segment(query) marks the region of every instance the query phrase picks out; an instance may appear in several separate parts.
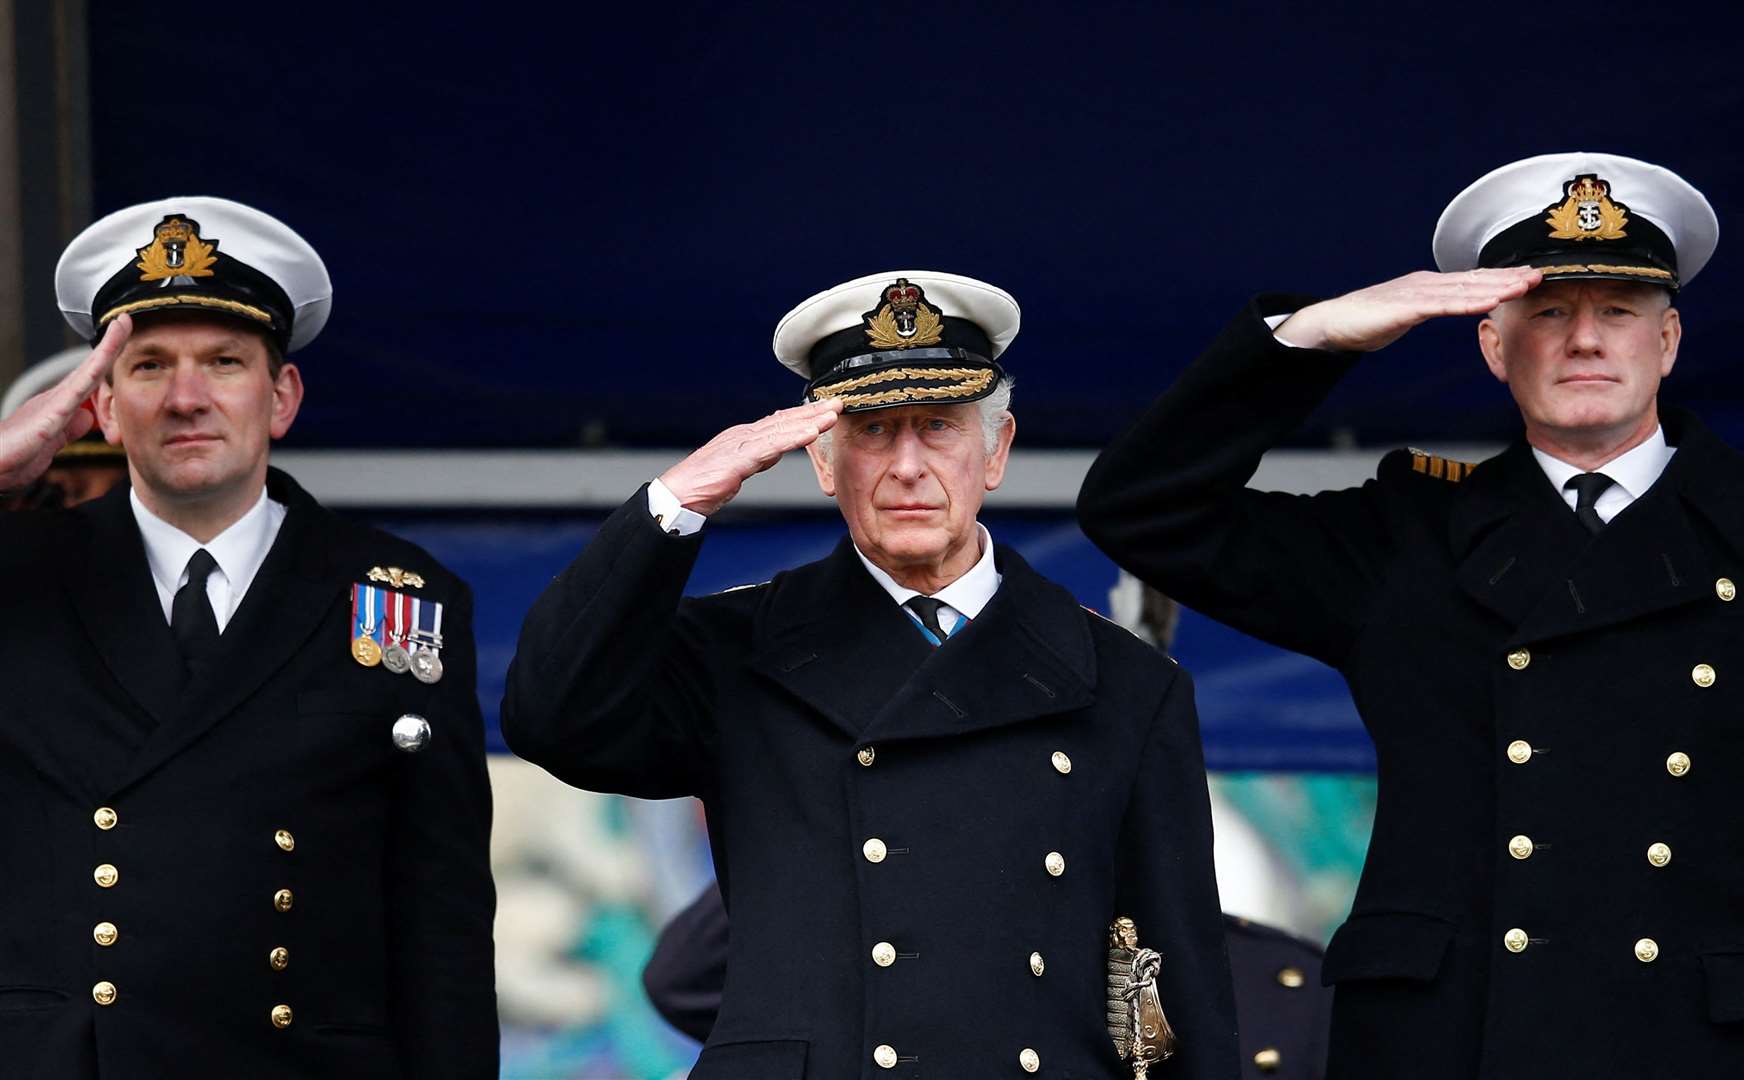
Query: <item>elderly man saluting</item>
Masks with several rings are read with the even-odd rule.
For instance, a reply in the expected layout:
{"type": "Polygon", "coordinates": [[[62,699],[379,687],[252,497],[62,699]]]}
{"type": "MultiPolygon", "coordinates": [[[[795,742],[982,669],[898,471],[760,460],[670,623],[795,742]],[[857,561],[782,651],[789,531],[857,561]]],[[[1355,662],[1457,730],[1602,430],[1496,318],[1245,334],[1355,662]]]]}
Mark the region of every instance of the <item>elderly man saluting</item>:
{"type": "MultiPolygon", "coordinates": [[[[790,1080],[849,1077],[1132,1076],[1109,1035],[1110,924],[1132,919],[1140,945],[1163,955],[1131,1000],[1166,1012],[1179,1038],[1176,1056],[1152,1068],[1152,1077],[1233,1077],[1234,1017],[1212,865],[1209,810],[1191,685],[1186,673],[1040,576],[976,522],[985,493],[1001,484],[1015,428],[1000,354],[1018,332],[1019,308],[1005,292],[966,277],[910,270],[859,278],[806,300],[779,323],[774,350],[785,365],[808,379],[807,403],[726,431],[632,497],[538,601],[525,622],[501,715],[510,747],[575,786],[645,797],[700,796],[708,808],[715,862],[733,925],[724,1004],[692,1080],[790,1080]],[[831,555],[757,586],[692,600],[681,595],[712,515],[751,477],[794,448],[808,447],[821,489],[838,502],[849,532],[831,555]]],[[[1144,1054],[1161,1053],[1155,1011],[1145,1011],[1144,1054]]]]}
{"type": "Polygon", "coordinates": [[[1718,225],[1705,198],[1675,174],[1637,160],[1601,154],[1556,154],[1512,163],[1471,184],[1444,212],[1433,245],[1442,273],[1419,272],[1327,301],[1262,295],[1095,466],[1079,499],[1084,529],[1120,562],[1184,602],[1237,628],[1320,659],[1342,671],[1378,750],[1380,788],[1372,844],[1351,917],[1331,941],[1322,974],[1335,987],[1330,1076],[1371,1080],[1501,1077],[1709,1078],[1744,1074],[1744,724],[1740,724],[1738,644],[1744,625],[1744,460],[1684,411],[1658,409],[1658,389],[1677,358],[1682,324],[1673,300],[1713,253],[1718,225]],[[1476,468],[1418,452],[1394,451],[1363,488],[1301,497],[1245,489],[1263,453],[1302,422],[1353,365],[1431,317],[1479,315],[1477,342],[1490,371],[1510,389],[1524,422],[1524,439],[1476,468]]]}

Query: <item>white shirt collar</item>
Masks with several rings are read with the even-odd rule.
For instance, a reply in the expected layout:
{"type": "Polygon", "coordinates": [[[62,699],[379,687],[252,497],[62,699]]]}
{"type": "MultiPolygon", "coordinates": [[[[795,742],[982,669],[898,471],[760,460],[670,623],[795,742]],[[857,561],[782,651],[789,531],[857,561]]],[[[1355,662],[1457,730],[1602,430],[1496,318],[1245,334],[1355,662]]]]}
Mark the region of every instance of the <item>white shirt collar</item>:
{"type": "MultiPolygon", "coordinates": [[[[1641,497],[1663,473],[1675,451],[1667,442],[1661,425],[1647,440],[1595,470],[1609,477],[1628,502],[1641,497]]],[[[1585,471],[1534,447],[1532,453],[1553,487],[1573,505],[1574,493],[1564,491],[1567,481],[1585,471]]]]}
{"type": "MultiPolygon", "coordinates": [[[[1002,579],[996,568],[991,537],[984,525],[977,523],[980,557],[972,568],[935,594],[934,598],[970,619],[978,617],[997,590],[1002,579]]],[[[922,593],[899,584],[886,572],[872,563],[856,545],[855,552],[875,581],[900,605],[922,593]]]]}
{"type": "Polygon", "coordinates": [[[220,631],[224,628],[261,567],[287,512],[284,505],[268,499],[264,485],[258,499],[242,517],[205,544],[153,514],[132,489],[128,497],[144,544],[147,560],[167,621],[175,593],[186,580],[187,562],[202,546],[213,557],[217,567],[207,585],[220,631]]]}

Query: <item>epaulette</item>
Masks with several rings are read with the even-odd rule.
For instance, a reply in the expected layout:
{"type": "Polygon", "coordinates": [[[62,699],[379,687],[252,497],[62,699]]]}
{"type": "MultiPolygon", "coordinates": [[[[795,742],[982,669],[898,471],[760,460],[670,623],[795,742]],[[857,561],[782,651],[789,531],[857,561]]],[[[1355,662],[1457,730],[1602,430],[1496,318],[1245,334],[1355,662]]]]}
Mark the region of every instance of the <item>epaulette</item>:
{"type": "Polygon", "coordinates": [[[1407,448],[1411,458],[1411,467],[1413,472],[1425,474],[1432,478],[1445,480],[1452,483],[1458,483],[1470,475],[1477,465],[1445,458],[1414,448],[1407,448]]]}

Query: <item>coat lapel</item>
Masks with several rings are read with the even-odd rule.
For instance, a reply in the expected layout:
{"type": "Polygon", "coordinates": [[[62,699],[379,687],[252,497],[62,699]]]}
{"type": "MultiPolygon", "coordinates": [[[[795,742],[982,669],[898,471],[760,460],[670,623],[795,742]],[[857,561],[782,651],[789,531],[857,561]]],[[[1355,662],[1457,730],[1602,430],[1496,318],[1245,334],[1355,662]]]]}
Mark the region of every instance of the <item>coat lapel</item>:
{"type": "Polygon", "coordinates": [[[335,586],[327,549],[319,537],[328,531],[314,527],[317,518],[328,513],[286,475],[271,469],[268,485],[270,497],[287,505],[287,515],[262,566],[223,633],[207,676],[186,687],[185,704],[155,731],[128,767],[120,787],[139,781],[223,720],[272,676],[292,660],[344,593],[335,586]]]}
{"type": "Polygon", "coordinates": [[[1587,533],[1549,484],[1524,441],[1478,469],[1465,484],[1451,519],[1451,536],[1461,589],[1511,625],[1510,646],[1603,628],[1704,598],[1708,590],[1709,558],[1688,508],[1720,500],[1715,474],[1722,454],[1735,456],[1691,418],[1674,414],[1666,418],[1668,436],[1677,436],[1678,451],[1659,480],[1596,536],[1587,533]]]}
{"type": "Polygon", "coordinates": [[[933,648],[859,562],[850,542],[845,539],[829,558],[792,574],[766,614],[754,668],[795,695],[853,738],[860,740],[933,737],[967,733],[1079,708],[1091,703],[1095,676],[1094,651],[1084,613],[1068,592],[1038,576],[1013,550],[995,546],[1003,583],[985,610],[943,647],[933,648]]]}
{"type": "Polygon", "coordinates": [[[98,653],[121,686],[160,728],[178,716],[183,682],[181,655],[171,633],[148,568],[143,543],[129,503],[129,488],[124,483],[80,510],[91,522],[89,556],[70,569],[70,591],[79,616],[98,653]]]}

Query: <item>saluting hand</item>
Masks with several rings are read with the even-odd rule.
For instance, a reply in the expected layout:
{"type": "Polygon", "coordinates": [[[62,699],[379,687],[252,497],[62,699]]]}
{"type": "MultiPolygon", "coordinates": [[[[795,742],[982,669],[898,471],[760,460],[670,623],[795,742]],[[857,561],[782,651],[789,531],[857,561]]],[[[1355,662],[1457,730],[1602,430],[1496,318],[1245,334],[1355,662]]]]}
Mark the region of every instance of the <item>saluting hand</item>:
{"type": "Polygon", "coordinates": [[[1287,344],[1324,350],[1365,352],[1377,350],[1394,341],[1417,325],[1434,317],[1485,314],[1504,302],[1524,295],[1539,283],[1543,275],[1535,268],[1506,268],[1447,273],[1419,271],[1309,306],[1289,317],[1274,333],[1287,344]]]}
{"type": "Polygon", "coordinates": [[[836,424],[843,406],[839,399],[829,399],[778,411],[752,423],[730,427],[663,474],[660,479],[686,509],[708,516],[734,498],[747,479],[773,466],[786,452],[807,446],[836,424]]]}
{"type": "Polygon", "coordinates": [[[91,413],[81,407],[108,374],[133,328],[130,317],[124,314],[113,321],[89,357],[54,386],[30,398],[10,416],[0,421],[0,491],[24,488],[47,471],[55,454],[69,443],[88,433],[95,422],[91,413]]]}

